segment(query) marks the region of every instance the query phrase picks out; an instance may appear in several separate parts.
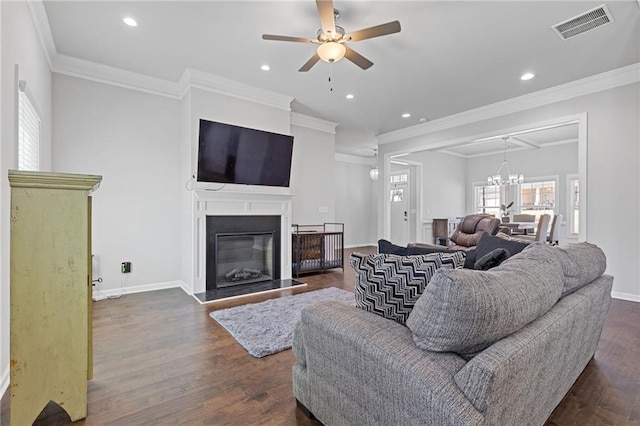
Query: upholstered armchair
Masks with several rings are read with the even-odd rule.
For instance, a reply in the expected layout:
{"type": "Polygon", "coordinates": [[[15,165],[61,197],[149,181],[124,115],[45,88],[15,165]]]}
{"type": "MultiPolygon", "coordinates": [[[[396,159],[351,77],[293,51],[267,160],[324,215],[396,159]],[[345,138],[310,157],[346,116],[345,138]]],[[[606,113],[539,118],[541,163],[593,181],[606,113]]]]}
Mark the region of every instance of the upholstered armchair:
{"type": "MultiPolygon", "coordinates": [[[[471,214],[463,218],[450,238],[447,248],[455,250],[467,250],[475,247],[480,239],[483,233],[488,233],[491,235],[496,235],[500,227],[500,219],[494,217],[489,215],[481,214],[471,214]]],[[[430,246],[429,244],[413,243],[408,246],[421,247],[430,246]]]]}

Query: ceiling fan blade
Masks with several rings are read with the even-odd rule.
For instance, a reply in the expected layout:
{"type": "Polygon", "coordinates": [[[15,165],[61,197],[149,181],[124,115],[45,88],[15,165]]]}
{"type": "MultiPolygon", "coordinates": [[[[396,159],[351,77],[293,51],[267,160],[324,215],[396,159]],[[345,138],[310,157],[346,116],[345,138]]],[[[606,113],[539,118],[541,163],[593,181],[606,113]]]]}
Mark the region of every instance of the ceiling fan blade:
{"type": "Polygon", "coordinates": [[[331,35],[335,35],[335,20],[334,15],[333,0],[316,0],[317,8],[321,23],[322,28],[324,33],[331,33],[331,35]]]}
{"type": "Polygon", "coordinates": [[[284,41],[290,42],[309,43],[313,43],[316,41],[309,39],[300,37],[282,36],[277,35],[263,34],[261,38],[265,40],[284,41]]]}
{"type": "Polygon", "coordinates": [[[358,41],[391,34],[401,32],[401,27],[399,21],[393,21],[387,23],[363,29],[347,34],[344,36],[347,40],[352,41],[358,41]]]}
{"type": "Polygon", "coordinates": [[[320,59],[320,58],[316,52],[298,71],[301,72],[305,72],[310,70],[320,59]]]}
{"type": "Polygon", "coordinates": [[[374,63],[363,56],[356,52],[348,46],[344,45],[346,49],[345,56],[348,60],[352,62],[364,70],[370,68],[374,63]]]}

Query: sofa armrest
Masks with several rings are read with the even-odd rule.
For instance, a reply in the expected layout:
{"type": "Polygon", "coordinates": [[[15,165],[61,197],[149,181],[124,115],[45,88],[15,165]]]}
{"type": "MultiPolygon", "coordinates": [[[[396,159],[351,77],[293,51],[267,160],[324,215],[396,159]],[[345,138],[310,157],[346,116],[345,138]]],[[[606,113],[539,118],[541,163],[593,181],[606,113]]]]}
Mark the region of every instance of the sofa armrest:
{"type": "Polygon", "coordinates": [[[483,417],[473,406],[452,378],[466,364],[463,359],[453,353],[435,353],[422,350],[413,343],[411,331],[404,326],[358,308],[335,302],[321,302],[303,310],[293,341],[294,353],[298,360],[294,368],[294,394],[323,424],[403,424],[474,425],[483,423],[483,417]]]}
{"type": "Polygon", "coordinates": [[[478,410],[484,414],[488,424],[543,424],[570,389],[596,350],[609,305],[613,277],[604,275],[574,293],[559,300],[552,309],[517,332],[497,342],[470,360],[455,376],[456,382],[478,410]]]}

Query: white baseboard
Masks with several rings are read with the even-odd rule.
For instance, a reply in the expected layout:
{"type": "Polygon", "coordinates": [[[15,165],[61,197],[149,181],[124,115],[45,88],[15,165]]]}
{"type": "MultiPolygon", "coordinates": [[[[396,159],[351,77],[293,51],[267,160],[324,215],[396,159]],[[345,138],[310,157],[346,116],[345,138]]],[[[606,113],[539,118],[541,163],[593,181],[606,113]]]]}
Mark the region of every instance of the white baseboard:
{"type": "Polygon", "coordinates": [[[612,291],[611,296],[614,298],[629,301],[636,302],[640,302],[640,295],[636,294],[624,293],[620,292],[612,291]]]}
{"type": "Polygon", "coordinates": [[[97,301],[109,298],[113,298],[128,294],[138,293],[159,290],[173,288],[182,288],[189,294],[186,288],[186,284],[181,281],[168,281],[170,282],[165,282],[141,285],[137,286],[128,286],[120,288],[104,290],[94,290],[93,295],[93,299],[97,301]]]}
{"type": "Polygon", "coordinates": [[[7,365],[5,370],[1,372],[0,387],[0,397],[4,395],[9,386],[10,379],[9,378],[9,366],[7,365]]]}

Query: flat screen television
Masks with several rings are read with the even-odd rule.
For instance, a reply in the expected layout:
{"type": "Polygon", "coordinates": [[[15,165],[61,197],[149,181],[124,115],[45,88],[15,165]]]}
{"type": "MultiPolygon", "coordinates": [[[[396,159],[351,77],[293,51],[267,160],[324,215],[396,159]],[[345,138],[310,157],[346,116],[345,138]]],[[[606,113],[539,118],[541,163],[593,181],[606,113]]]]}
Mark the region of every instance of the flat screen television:
{"type": "Polygon", "coordinates": [[[197,176],[197,181],[206,182],[289,187],[293,144],[293,136],[274,133],[200,119],[197,176]]]}

